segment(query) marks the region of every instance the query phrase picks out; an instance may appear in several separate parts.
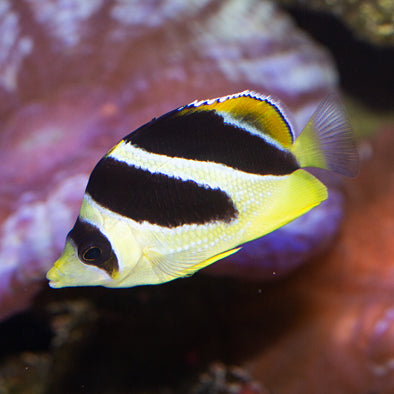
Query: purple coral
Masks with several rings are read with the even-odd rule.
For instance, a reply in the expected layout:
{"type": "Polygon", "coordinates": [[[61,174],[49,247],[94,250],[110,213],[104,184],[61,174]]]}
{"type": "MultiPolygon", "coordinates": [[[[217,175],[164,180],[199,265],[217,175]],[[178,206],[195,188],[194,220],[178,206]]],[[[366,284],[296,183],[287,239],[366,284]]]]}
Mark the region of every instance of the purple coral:
{"type": "MultiPolygon", "coordinates": [[[[4,164],[1,168],[0,255],[0,318],[4,318],[26,306],[34,293],[45,282],[44,275],[62,249],[65,235],[76,218],[88,174],[101,155],[127,133],[155,116],[196,99],[219,96],[248,88],[275,95],[285,101],[294,112],[296,124],[302,127],[322,97],[336,86],[337,76],[329,55],[296,28],[290,19],[270,2],[230,1],[213,6],[207,2],[180,3],[173,0],[165,1],[154,13],[146,3],[114,1],[109,7],[100,1],[88,2],[75,0],[69,8],[59,1],[23,0],[17,3],[4,0],[0,12],[0,99],[5,104],[0,115],[0,155],[4,164]]],[[[329,201],[298,222],[246,247],[233,258],[234,267],[252,267],[264,275],[267,271],[286,271],[333,237],[342,205],[335,195],[329,201]],[[333,220],[319,220],[319,215],[328,210],[333,220]],[[301,233],[304,240],[305,250],[298,250],[301,233]]]]}

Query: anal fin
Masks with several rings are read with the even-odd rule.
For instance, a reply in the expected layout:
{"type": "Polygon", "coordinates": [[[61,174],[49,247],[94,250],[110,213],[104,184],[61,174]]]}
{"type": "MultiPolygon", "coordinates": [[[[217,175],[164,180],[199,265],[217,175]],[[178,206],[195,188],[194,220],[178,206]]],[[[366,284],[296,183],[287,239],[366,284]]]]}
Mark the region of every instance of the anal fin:
{"type": "Polygon", "coordinates": [[[203,261],[202,262],[192,266],[188,269],[184,271],[186,271],[186,275],[189,275],[214,263],[217,261],[227,257],[237,252],[241,249],[241,247],[237,247],[237,248],[232,249],[218,254],[203,261]]]}
{"type": "Polygon", "coordinates": [[[163,277],[163,282],[191,275],[197,271],[210,265],[219,260],[229,256],[235,253],[241,249],[241,246],[233,249],[225,251],[201,261],[199,261],[198,257],[192,255],[186,251],[178,253],[175,253],[163,256],[156,256],[156,258],[149,257],[154,265],[154,269],[158,277],[163,277]]]}

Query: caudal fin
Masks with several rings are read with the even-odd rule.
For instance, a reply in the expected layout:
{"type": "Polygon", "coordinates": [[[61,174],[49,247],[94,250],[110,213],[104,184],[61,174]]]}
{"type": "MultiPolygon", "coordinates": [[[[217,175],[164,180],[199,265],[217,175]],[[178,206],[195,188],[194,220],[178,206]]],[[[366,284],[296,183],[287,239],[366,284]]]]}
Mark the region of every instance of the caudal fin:
{"type": "Polygon", "coordinates": [[[338,99],[334,94],[330,94],[322,101],[304,129],[293,145],[292,150],[296,157],[301,167],[317,167],[333,171],[348,176],[355,176],[358,172],[359,163],[358,154],[354,142],[352,130],[341,104],[338,99]]]}

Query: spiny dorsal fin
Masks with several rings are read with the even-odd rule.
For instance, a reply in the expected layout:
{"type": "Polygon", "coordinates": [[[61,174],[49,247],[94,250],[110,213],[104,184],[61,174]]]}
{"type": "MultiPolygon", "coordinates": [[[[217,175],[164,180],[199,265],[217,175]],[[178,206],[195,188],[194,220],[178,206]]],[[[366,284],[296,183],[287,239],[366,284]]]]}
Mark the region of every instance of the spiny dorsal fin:
{"type": "Polygon", "coordinates": [[[196,101],[180,109],[180,115],[189,112],[214,110],[226,120],[228,119],[237,122],[246,124],[254,128],[263,134],[265,134],[277,141],[285,148],[289,148],[293,142],[294,136],[288,115],[278,102],[269,97],[247,90],[236,94],[208,100],[196,101]]]}

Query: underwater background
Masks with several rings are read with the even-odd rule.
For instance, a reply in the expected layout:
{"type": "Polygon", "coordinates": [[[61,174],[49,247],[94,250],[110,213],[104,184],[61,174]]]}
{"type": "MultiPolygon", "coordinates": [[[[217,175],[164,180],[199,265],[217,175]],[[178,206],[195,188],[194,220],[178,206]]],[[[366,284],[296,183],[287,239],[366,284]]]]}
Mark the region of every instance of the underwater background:
{"type": "Polygon", "coordinates": [[[0,0],[0,393],[389,393],[394,392],[394,84],[394,7],[391,1],[322,1],[205,0],[193,1],[61,0],[0,0]],[[322,98],[332,90],[340,93],[356,133],[361,162],[359,177],[345,181],[339,176],[323,175],[331,198],[291,224],[247,245],[240,252],[188,278],[161,285],[126,289],[80,288],[53,290],[48,287],[45,274],[63,249],[65,236],[75,221],[89,173],[99,158],[123,136],[156,116],[192,101],[251,89],[278,97],[288,106],[300,131],[322,98]]]}

